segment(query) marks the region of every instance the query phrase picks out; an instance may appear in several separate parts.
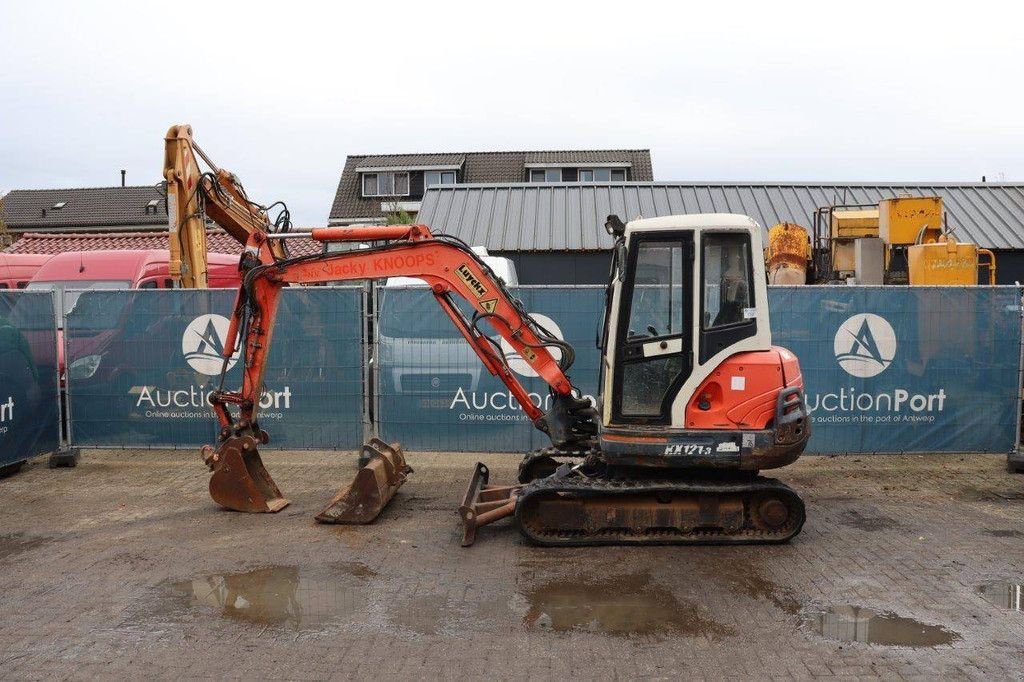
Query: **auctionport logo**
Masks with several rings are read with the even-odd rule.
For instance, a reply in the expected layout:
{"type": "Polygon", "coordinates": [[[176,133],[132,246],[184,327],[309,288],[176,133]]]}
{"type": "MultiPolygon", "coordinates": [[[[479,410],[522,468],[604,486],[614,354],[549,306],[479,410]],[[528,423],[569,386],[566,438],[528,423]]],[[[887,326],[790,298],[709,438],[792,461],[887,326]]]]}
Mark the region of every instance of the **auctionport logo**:
{"type": "Polygon", "coordinates": [[[895,333],[889,322],[880,316],[869,313],[860,313],[844,321],[837,331],[834,340],[834,354],[839,364],[846,372],[855,377],[868,378],[876,376],[889,367],[895,357],[897,344],[895,333]]]}
{"type": "MultiPolygon", "coordinates": [[[[196,318],[186,327],[182,339],[182,352],[187,362],[195,371],[208,376],[220,376],[224,364],[223,349],[229,326],[229,320],[223,316],[215,314],[205,314],[196,318]]],[[[239,353],[238,349],[228,361],[226,369],[230,370],[237,361],[239,353]]]]}
{"type": "MultiPolygon", "coordinates": [[[[209,419],[210,399],[213,389],[212,383],[204,379],[203,383],[168,388],[146,385],[132,386],[127,393],[136,396],[136,408],[146,408],[145,416],[150,418],[187,419],[209,419]]],[[[197,372],[212,378],[220,375],[224,363],[223,350],[229,324],[227,317],[214,314],[205,314],[197,317],[187,326],[182,336],[182,353],[189,366],[197,372]]],[[[262,419],[280,419],[283,415],[282,411],[266,411],[290,409],[291,391],[289,386],[284,386],[282,390],[263,390],[259,403],[262,419]]],[[[231,369],[238,360],[239,354],[237,350],[228,361],[227,370],[231,369]]]]}
{"type": "MultiPolygon", "coordinates": [[[[500,342],[501,348],[511,369],[518,374],[525,377],[535,377],[539,376],[523,357],[501,336],[500,342]]],[[[550,318],[542,314],[532,313],[531,316],[538,324],[560,340],[564,340],[563,334],[559,326],[550,318]]],[[[561,360],[561,349],[554,347],[546,348],[557,362],[561,360]]]]}

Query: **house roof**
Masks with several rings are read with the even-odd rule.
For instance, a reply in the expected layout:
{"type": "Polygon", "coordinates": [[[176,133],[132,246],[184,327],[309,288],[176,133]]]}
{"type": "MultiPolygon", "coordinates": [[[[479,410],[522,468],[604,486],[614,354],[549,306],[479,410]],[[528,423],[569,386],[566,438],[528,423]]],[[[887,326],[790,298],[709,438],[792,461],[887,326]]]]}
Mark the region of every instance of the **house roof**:
{"type": "Polygon", "coordinates": [[[4,196],[2,202],[2,218],[11,231],[49,230],[71,228],[78,230],[100,230],[104,231],[166,228],[168,220],[163,192],[155,186],[111,187],[25,190],[13,190],[4,196]],[[153,200],[157,200],[153,207],[148,206],[153,200]]]}
{"type": "MultiPolygon", "coordinates": [[[[27,233],[6,250],[6,253],[41,254],[51,255],[73,251],[118,250],[147,250],[167,248],[167,234],[151,232],[139,233],[119,232],[117,233],[27,233]]],[[[243,246],[228,234],[220,230],[207,231],[207,248],[210,253],[241,254],[243,246]]],[[[286,242],[291,256],[308,255],[321,252],[324,244],[308,239],[291,239],[286,242]]]]}
{"type": "Polygon", "coordinates": [[[528,164],[563,164],[567,166],[576,166],[587,163],[621,163],[630,167],[630,178],[640,181],[653,181],[653,173],[650,151],[645,149],[635,150],[586,150],[482,152],[376,155],[356,155],[347,157],[330,213],[330,219],[369,219],[382,217],[381,198],[364,198],[361,194],[358,175],[363,169],[449,167],[458,165],[462,171],[461,183],[515,183],[525,179],[525,170],[528,164]]]}
{"type": "Polygon", "coordinates": [[[920,196],[942,196],[951,226],[956,227],[958,239],[973,241],[982,247],[998,249],[1024,249],[1024,184],[967,183],[630,183],[592,183],[481,185],[449,185],[434,187],[426,192],[417,221],[430,225],[433,231],[452,234],[472,245],[482,245],[494,251],[580,251],[609,249],[613,241],[604,228],[605,216],[616,213],[625,221],[642,216],[646,218],[677,214],[713,212],[741,213],[752,217],[765,231],[778,222],[793,222],[809,227],[816,208],[836,204],[877,204],[881,198],[910,194],[920,196]]]}

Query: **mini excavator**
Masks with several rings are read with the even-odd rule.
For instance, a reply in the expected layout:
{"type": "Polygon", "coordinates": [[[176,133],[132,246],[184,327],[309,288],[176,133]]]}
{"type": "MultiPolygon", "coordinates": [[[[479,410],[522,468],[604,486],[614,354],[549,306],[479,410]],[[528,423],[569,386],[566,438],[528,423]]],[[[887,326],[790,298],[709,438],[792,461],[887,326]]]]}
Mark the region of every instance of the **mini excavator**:
{"type": "MultiPolygon", "coordinates": [[[[217,390],[210,399],[220,426],[219,445],[202,449],[211,472],[210,494],[221,506],[241,511],[276,511],[288,504],[260,460],[258,447],[270,438],[259,425],[257,412],[281,291],[284,286],[403,276],[421,278],[488,371],[502,380],[537,428],[551,438],[552,446],[525,456],[516,485],[493,485],[486,465],[477,464],[460,508],[464,547],[473,543],[479,528],[511,515],[528,541],[549,546],[612,544],[745,544],[786,542],[799,533],[805,520],[804,503],[790,487],[757,472],[789,465],[802,453],[811,435],[799,362],[789,350],[772,345],[760,227],[747,216],[728,214],[681,215],[624,222],[611,215],[604,226],[615,242],[601,340],[600,394],[595,406],[569,380],[574,350],[535,320],[468,244],[423,225],[327,227],[299,233],[279,228],[259,212],[243,229],[228,230],[246,244],[239,264],[243,275],[223,352],[227,359],[240,350],[244,369],[240,391],[217,390]],[[550,387],[550,410],[537,408],[510,368],[495,335],[501,336],[550,387]],[[359,242],[370,247],[289,258],[283,243],[296,236],[323,242],[359,242]],[[464,313],[455,298],[468,302],[473,314],[464,313]]],[[[332,522],[353,514],[361,523],[377,514],[410,470],[398,448],[376,440],[364,446],[378,466],[365,482],[339,494],[316,518],[332,522]]],[[[165,173],[183,188],[199,187],[198,197],[251,217],[254,204],[233,186],[235,177],[217,169],[212,176],[174,166],[165,173]]],[[[177,125],[167,143],[189,147],[192,130],[177,125]]],[[[180,150],[176,158],[195,159],[180,150]]]]}

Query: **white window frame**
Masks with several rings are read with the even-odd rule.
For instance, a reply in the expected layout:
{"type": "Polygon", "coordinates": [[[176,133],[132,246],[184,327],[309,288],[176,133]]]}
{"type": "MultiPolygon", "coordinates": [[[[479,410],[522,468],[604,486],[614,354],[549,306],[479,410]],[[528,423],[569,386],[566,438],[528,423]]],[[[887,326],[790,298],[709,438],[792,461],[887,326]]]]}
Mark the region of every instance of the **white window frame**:
{"type": "Polygon", "coordinates": [[[410,196],[410,180],[408,171],[392,172],[383,172],[361,173],[360,177],[361,193],[361,197],[379,197],[410,196]],[[390,175],[392,192],[380,193],[380,178],[384,175],[390,175]],[[396,178],[403,175],[406,177],[406,185],[404,193],[395,192],[396,178]],[[366,193],[366,179],[370,176],[374,176],[376,187],[376,193],[370,194],[366,193]]]}
{"type": "Polygon", "coordinates": [[[424,172],[424,187],[425,189],[434,184],[440,185],[457,184],[457,173],[453,170],[428,170],[424,172]],[[427,182],[426,176],[429,174],[437,174],[439,182],[433,183],[427,182]],[[451,178],[450,182],[445,182],[445,177],[449,177],[451,178]]]}
{"type": "Polygon", "coordinates": [[[578,182],[623,182],[628,180],[628,173],[627,169],[623,167],[605,168],[578,168],[578,182]],[[596,175],[598,171],[608,171],[609,175],[609,180],[597,180],[596,175]],[[623,180],[614,180],[611,175],[617,172],[622,172],[623,176],[623,180]],[[591,173],[591,180],[582,180],[582,173],[591,173]]]}
{"type": "Polygon", "coordinates": [[[562,182],[562,168],[529,168],[528,181],[532,183],[557,183],[562,182]],[[534,173],[542,173],[545,177],[540,180],[534,180],[534,173]],[[550,179],[548,174],[552,174],[557,172],[557,179],[550,179]]]}

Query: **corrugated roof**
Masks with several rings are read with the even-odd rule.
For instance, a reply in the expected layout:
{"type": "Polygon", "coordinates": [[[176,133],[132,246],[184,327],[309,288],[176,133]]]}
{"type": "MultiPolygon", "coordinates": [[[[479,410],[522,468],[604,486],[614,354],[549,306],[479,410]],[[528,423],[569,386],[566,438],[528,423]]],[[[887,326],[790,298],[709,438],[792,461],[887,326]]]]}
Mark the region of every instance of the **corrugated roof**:
{"type": "Polygon", "coordinates": [[[653,173],[650,151],[645,149],[632,150],[573,150],[477,152],[434,154],[357,155],[347,157],[330,213],[330,219],[377,218],[383,216],[381,197],[364,198],[361,194],[358,168],[413,167],[463,164],[459,183],[514,183],[526,180],[526,163],[563,163],[569,167],[587,163],[609,163],[617,161],[630,164],[629,178],[638,181],[653,181],[653,173]]]}
{"type": "MultiPolygon", "coordinates": [[[[62,233],[58,234],[30,233],[23,236],[4,252],[9,253],[38,254],[53,255],[66,252],[106,250],[142,250],[165,249],[168,245],[166,233],[62,233]]],[[[207,248],[211,253],[240,254],[243,246],[227,233],[218,230],[207,232],[207,248]]],[[[323,244],[309,239],[289,239],[287,243],[290,255],[299,256],[322,252],[323,244]]]]}
{"type": "Polygon", "coordinates": [[[167,228],[167,215],[163,192],[155,186],[111,187],[25,190],[13,190],[4,196],[2,202],[3,220],[13,231],[64,228],[89,229],[145,229],[150,225],[167,228]],[[150,208],[150,203],[155,200],[155,204],[150,208]]]}
{"type": "Polygon", "coordinates": [[[983,247],[999,249],[1024,249],[1024,184],[981,183],[630,183],[513,184],[507,185],[458,185],[433,187],[427,191],[417,220],[440,232],[455,235],[473,245],[482,245],[496,251],[572,251],[609,249],[613,243],[603,227],[607,214],[617,214],[624,220],[687,213],[725,212],[749,215],[766,230],[778,222],[794,222],[810,228],[814,209],[833,204],[875,204],[883,198],[903,195],[942,196],[951,225],[960,239],[972,241],[983,247]]]}

